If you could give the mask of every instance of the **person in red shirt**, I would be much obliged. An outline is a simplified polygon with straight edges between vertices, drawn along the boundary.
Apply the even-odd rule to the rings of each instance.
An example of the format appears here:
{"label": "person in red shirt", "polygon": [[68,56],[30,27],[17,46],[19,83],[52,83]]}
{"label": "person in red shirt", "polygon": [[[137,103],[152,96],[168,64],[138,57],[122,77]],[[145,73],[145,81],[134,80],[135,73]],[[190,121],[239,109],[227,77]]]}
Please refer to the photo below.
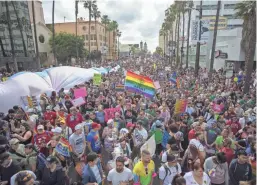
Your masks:
{"label": "person in red shirt", "polygon": [[45,120],[49,120],[51,124],[51,125],[55,126],[55,120],[57,116],[55,112],[53,111],[51,111],[51,107],[49,106],[46,107],[46,112],[44,114],[44,118]]}
{"label": "person in red shirt", "polygon": [[83,122],[83,118],[81,114],[78,111],[76,107],[71,107],[70,110],[71,113],[67,116],[66,121],[67,126],[71,128],[74,133],[75,130],[75,126]]}
{"label": "person in red shirt", "polygon": [[36,147],[40,150],[39,151],[42,153],[47,156],[48,155],[48,151],[46,147],[46,145],[51,139],[53,135],[51,132],[47,131],[46,132],[43,125],[38,125],[37,128],[36,134],[34,136],[32,140],[32,144],[37,146]]}
{"label": "person in red shirt", "polygon": [[188,136],[189,142],[191,139],[195,139],[196,137],[195,136],[196,132],[200,132],[201,130],[201,126],[199,122],[196,122],[192,124],[193,128],[189,131]]}
{"label": "person in red shirt", "polygon": [[226,124],[226,125],[230,126],[231,130],[232,131],[234,135],[241,129],[241,126],[239,122],[238,121],[237,116],[236,118],[235,116],[230,119],[232,120],[228,120]]}
{"label": "person in red shirt", "polygon": [[227,138],[228,139],[224,139],[223,142],[223,146],[220,150],[220,152],[224,152],[225,153],[228,165],[229,166],[231,161],[233,160],[235,156],[234,155],[234,151],[231,147],[232,143],[231,139]]}

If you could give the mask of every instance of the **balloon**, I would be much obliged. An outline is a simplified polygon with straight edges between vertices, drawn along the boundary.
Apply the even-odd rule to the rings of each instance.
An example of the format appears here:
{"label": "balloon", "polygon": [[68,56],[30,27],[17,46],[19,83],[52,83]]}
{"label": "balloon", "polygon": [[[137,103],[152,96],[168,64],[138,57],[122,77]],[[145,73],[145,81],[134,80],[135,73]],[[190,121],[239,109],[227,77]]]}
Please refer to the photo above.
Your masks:
{"label": "balloon", "polygon": [[235,77],[234,80],[234,82],[238,82],[238,77]]}

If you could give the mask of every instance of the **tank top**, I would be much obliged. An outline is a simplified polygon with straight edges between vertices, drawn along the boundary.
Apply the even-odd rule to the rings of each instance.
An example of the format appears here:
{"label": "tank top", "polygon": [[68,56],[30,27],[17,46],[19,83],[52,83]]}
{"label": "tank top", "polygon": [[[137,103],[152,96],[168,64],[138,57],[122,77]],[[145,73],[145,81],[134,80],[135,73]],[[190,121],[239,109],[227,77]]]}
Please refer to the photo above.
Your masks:
{"label": "tank top", "polygon": [[31,131],[27,131],[21,136],[24,137],[27,132],[31,132],[32,134],[30,138],[25,141],[21,142],[20,143],[25,145],[30,144],[33,136],[33,133]]}

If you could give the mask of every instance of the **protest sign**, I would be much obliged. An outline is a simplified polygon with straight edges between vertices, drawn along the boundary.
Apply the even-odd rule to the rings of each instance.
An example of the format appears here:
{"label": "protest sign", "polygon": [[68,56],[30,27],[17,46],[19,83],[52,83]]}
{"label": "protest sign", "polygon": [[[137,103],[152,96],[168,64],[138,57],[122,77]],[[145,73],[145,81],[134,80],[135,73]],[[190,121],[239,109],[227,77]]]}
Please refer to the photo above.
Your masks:
{"label": "protest sign", "polygon": [[115,90],[118,92],[123,92],[125,90],[124,85],[120,84],[119,84],[115,86]]}
{"label": "protest sign", "polygon": [[110,119],[116,118],[115,117],[115,113],[118,112],[120,113],[120,108],[119,107],[117,108],[112,108],[104,109],[105,116],[105,120],[106,122]]}
{"label": "protest sign", "polygon": [[154,84],[156,90],[157,88],[157,90],[161,88],[160,85],[159,81],[155,81]]}
{"label": "protest sign", "polygon": [[78,106],[82,105],[86,103],[84,99],[81,97],[78,98],[71,101],[74,106]]}
{"label": "protest sign", "polygon": [[178,114],[185,112],[187,104],[187,100],[182,100],[181,98],[180,100],[176,100],[175,107],[175,112],[173,113]]}
{"label": "protest sign", "polygon": [[78,89],[74,89],[74,93],[75,99],[76,99],[80,97],[85,98],[83,97],[87,96],[87,93],[86,88],[80,88]]}
{"label": "protest sign", "polygon": [[143,150],[148,150],[150,153],[152,157],[155,153],[156,148],[155,135],[152,135],[144,144],[140,149],[141,153]]}
{"label": "protest sign", "polygon": [[100,85],[102,81],[101,76],[101,74],[99,74],[95,73],[93,77],[93,84],[96,85]]}

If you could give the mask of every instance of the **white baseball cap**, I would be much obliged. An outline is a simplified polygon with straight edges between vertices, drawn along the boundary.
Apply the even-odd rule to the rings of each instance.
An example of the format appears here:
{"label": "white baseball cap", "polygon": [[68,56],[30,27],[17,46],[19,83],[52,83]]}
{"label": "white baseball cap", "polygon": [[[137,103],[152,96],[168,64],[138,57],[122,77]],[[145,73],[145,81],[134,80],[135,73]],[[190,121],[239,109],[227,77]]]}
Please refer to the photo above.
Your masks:
{"label": "white baseball cap", "polygon": [[51,132],[55,133],[59,133],[59,135],[62,131],[62,128],[61,127],[57,127],[53,129],[51,129]]}

